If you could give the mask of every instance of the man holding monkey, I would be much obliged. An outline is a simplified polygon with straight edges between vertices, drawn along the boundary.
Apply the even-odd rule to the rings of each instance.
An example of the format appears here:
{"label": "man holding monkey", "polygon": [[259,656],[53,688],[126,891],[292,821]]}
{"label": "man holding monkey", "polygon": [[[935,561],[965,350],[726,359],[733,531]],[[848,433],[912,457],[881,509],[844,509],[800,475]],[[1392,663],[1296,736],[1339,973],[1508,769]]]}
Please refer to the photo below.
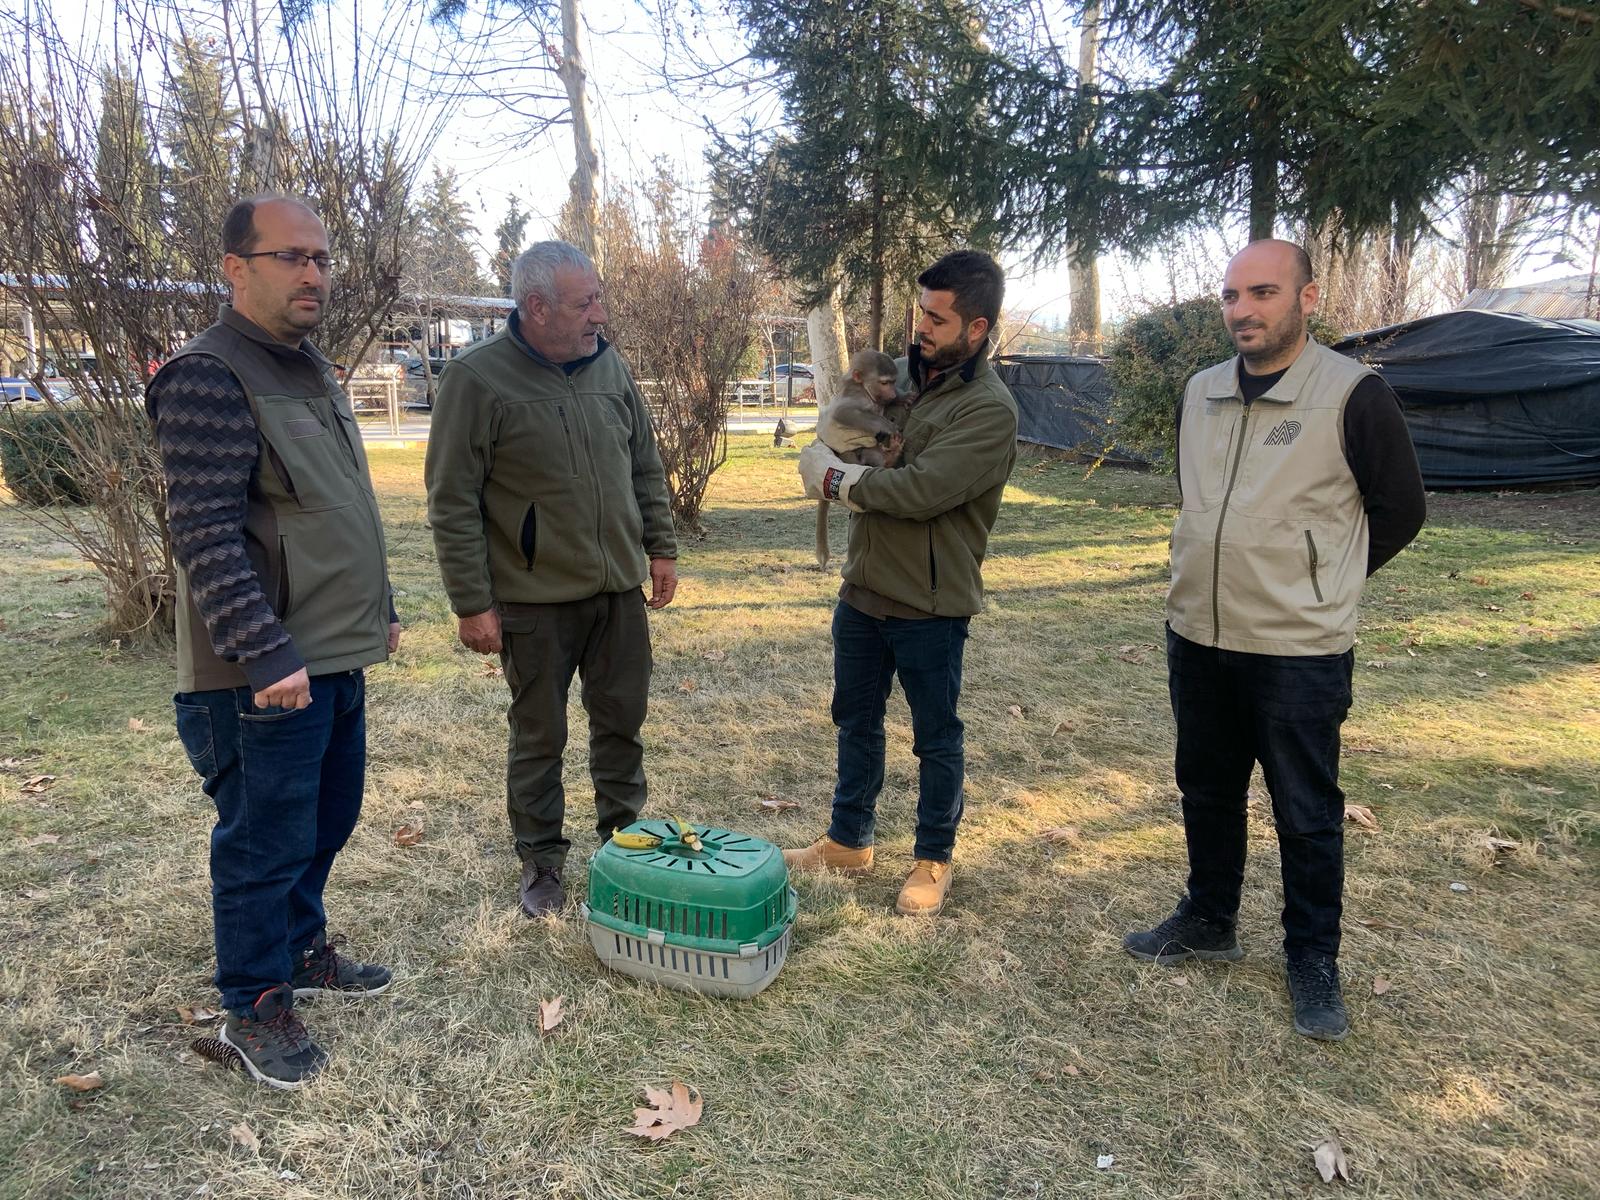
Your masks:
{"label": "man holding monkey", "polygon": [[801,452],[799,468],[807,497],[843,503],[852,513],[840,597],[833,618],[834,664],[833,720],[838,728],[838,767],[830,828],[805,849],[784,851],[790,868],[864,874],[873,866],[876,801],[884,783],[886,703],[897,676],[911,711],[920,776],[914,865],[896,901],[901,915],[934,915],[944,906],[951,884],[951,858],[963,806],[964,764],[963,725],[956,711],[969,618],[982,607],[981,563],[1016,453],[1017,407],[988,361],[988,339],[999,317],[1005,280],[989,255],[968,249],[947,254],[919,276],[921,320],[903,367],[907,405],[898,409],[903,442],[897,467],[845,463],[819,440]]}

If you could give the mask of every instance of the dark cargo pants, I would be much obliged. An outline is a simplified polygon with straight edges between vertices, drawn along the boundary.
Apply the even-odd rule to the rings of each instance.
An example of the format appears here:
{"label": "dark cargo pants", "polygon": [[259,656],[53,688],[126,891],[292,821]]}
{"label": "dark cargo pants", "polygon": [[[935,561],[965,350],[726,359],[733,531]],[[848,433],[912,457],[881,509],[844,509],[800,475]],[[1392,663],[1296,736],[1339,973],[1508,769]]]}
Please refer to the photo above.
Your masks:
{"label": "dark cargo pants", "polygon": [[510,690],[507,806],[517,851],[522,861],[560,867],[571,844],[563,835],[564,799],[562,757],[568,737],[567,702],[574,672],[581,676],[581,698],[590,723],[589,768],[596,796],[597,829],[602,837],[635,819],[646,801],[646,787],[640,731],[645,719],[652,662],[643,593],[636,589],[561,604],[501,604],[502,664]]}

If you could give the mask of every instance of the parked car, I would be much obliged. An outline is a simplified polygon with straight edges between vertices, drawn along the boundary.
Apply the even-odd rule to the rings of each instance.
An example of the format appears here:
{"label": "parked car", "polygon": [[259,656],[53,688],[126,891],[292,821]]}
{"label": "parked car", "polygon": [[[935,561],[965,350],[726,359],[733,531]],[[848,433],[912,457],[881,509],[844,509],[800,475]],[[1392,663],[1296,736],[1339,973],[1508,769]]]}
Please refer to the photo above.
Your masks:
{"label": "parked car", "polygon": [[[415,356],[411,356],[405,359],[405,371],[407,376],[419,380],[425,379],[426,375],[422,358]],[[432,375],[436,378],[450,360],[444,357],[430,356],[429,365]]]}
{"label": "parked car", "polygon": [[814,372],[811,364],[803,363],[779,363],[772,367],[767,373],[766,377],[781,382],[789,378],[810,381],[814,379]]}
{"label": "parked car", "polygon": [[0,377],[0,404],[8,405],[19,401],[45,403],[47,398],[32,381],[19,377]]}

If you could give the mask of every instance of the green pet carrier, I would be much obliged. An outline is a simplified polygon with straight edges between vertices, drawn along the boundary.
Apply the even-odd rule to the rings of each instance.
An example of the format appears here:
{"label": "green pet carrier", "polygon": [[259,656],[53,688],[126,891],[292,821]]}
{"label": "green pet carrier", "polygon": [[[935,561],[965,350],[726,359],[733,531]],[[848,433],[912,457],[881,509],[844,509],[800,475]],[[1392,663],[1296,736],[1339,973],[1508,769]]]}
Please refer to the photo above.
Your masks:
{"label": "green pet carrier", "polygon": [[767,841],[726,829],[692,825],[672,819],[650,819],[633,822],[604,844],[589,861],[588,901],[581,908],[595,950],[604,966],[671,987],[723,996],[750,997],[774,980],[788,955],[797,903],[780,850]]}

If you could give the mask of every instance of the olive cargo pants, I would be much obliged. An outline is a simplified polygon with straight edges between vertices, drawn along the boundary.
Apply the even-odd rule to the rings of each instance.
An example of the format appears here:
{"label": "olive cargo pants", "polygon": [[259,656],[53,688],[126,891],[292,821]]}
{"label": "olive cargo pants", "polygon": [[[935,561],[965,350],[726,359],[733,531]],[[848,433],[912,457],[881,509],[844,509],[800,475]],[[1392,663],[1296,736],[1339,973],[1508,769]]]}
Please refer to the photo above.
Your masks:
{"label": "olive cargo pants", "polygon": [[567,702],[574,672],[581,677],[581,698],[590,723],[589,768],[596,796],[597,829],[602,838],[635,819],[645,804],[647,790],[640,733],[646,714],[652,661],[643,593],[634,589],[559,604],[500,604],[503,670],[510,690],[507,806],[518,855],[523,861],[560,868],[571,844],[563,835],[564,809],[562,758],[568,737]]}

